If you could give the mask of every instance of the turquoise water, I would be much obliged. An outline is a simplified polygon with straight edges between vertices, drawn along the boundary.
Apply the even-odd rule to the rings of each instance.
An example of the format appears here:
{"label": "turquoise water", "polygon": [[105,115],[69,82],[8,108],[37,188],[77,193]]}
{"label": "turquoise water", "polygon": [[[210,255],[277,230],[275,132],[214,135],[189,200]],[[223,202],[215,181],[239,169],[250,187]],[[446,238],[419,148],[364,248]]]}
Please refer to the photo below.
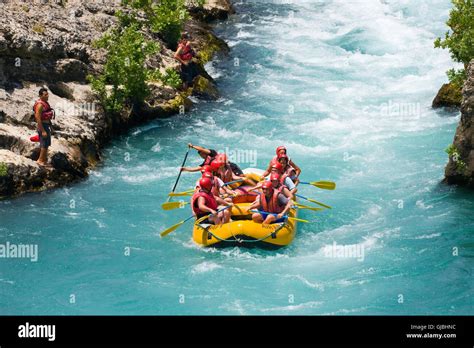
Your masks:
{"label": "turquoise water", "polygon": [[[471,192],[440,184],[447,159],[444,149],[451,143],[459,117],[458,112],[434,111],[429,107],[438,88],[446,79],[444,72],[452,66],[448,53],[433,48],[433,39],[444,32],[450,1],[372,1],[319,1],[288,4],[281,2],[246,1],[235,4],[239,13],[215,29],[231,45],[231,56],[218,59],[208,68],[218,82],[223,97],[217,102],[199,102],[193,112],[144,125],[115,140],[105,151],[105,160],[85,181],[57,190],[0,202],[0,243],[39,244],[38,262],[21,259],[0,259],[0,314],[473,314],[474,198]],[[257,155],[255,164],[252,158],[243,158],[239,165],[264,167],[278,145],[286,144],[293,160],[303,168],[303,180],[336,180],[336,192],[301,186],[300,193],[331,205],[333,209],[318,213],[301,212],[301,217],[311,220],[312,224],[299,224],[298,234],[291,246],[275,251],[239,248],[201,249],[192,242],[190,224],[161,240],[158,232],[189,215],[188,208],[165,212],[159,208],[173,184],[188,142]],[[330,258],[324,248],[334,244],[363,247],[364,258]],[[198,176],[184,173],[178,189],[189,189]],[[187,165],[200,163],[194,152]]]}

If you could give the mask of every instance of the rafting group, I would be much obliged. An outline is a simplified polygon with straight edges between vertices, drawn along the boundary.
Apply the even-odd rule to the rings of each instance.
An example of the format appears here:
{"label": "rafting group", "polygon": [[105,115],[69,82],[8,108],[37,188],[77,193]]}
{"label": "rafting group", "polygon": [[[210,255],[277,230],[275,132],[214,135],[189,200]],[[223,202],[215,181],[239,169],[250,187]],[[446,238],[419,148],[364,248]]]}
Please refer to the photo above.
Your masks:
{"label": "rafting group", "polygon": [[[289,157],[285,146],[278,146],[274,156],[270,161],[266,169],[248,168],[241,170],[237,164],[231,162],[225,153],[218,153],[214,150],[188,143],[188,149],[174,186],[162,208],[168,210],[180,208],[190,204],[193,215],[168,228],[159,235],[164,236],[169,234],[190,219],[195,218],[193,238],[196,243],[207,246],[223,242],[262,242],[279,246],[288,245],[293,239],[296,232],[296,222],[310,222],[297,217],[298,210],[303,209],[318,211],[331,207],[325,204],[298,194],[298,185],[305,184],[328,190],[335,190],[335,183],[328,181],[306,182],[300,181],[301,169]],[[200,172],[201,176],[192,189],[182,192],[174,192],[182,172]],[[196,149],[203,161],[198,167],[184,167],[190,149]],[[303,205],[296,201],[300,198],[315,203],[320,207]],[[172,197],[191,196],[190,202],[178,201],[171,201]]]}
{"label": "rafting group", "polygon": [[191,172],[201,171],[202,176],[196,183],[194,193],[191,199],[191,208],[197,220],[208,215],[207,221],[214,224],[222,224],[230,222],[231,212],[225,208],[237,203],[252,203],[248,210],[260,210],[252,215],[252,220],[258,223],[269,224],[283,221],[285,215],[292,206],[298,183],[301,170],[288,156],[285,146],[279,146],[276,150],[276,154],[270,162],[265,172],[261,175],[254,173],[244,173],[236,164],[229,161],[228,156],[224,153],[219,154],[214,150],[190,144],[190,148],[196,149],[204,161],[200,166],[191,168],[182,166],[182,171]]}

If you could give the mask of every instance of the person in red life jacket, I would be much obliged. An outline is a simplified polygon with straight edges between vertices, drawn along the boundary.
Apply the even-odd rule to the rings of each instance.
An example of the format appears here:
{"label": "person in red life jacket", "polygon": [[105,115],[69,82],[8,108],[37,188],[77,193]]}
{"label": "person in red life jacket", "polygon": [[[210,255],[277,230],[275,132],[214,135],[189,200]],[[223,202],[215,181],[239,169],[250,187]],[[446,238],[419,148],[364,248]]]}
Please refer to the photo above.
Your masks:
{"label": "person in red life jacket", "polygon": [[[182,167],[182,170],[188,172],[196,172],[201,170],[204,165],[210,165],[212,161],[216,160],[218,154],[216,150],[212,149],[205,148],[200,146],[189,143],[188,146],[198,151],[199,156],[204,160],[199,167]],[[233,172],[237,175],[243,175],[243,173],[239,166],[235,163],[229,162],[229,164]]]}
{"label": "person in red life jacket", "polygon": [[[235,190],[245,184],[249,186],[254,187],[256,183],[252,178],[247,176],[246,174],[238,175],[234,173],[227,159],[227,155],[223,154],[219,154],[211,164],[211,166],[219,166],[219,169],[214,173],[219,177],[226,183],[233,181],[242,180],[238,182],[231,185],[230,187]],[[247,193],[247,190],[241,190],[241,192]]]}
{"label": "person in red life jacket", "polygon": [[214,149],[209,149],[189,143],[187,147],[197,150],[199,155],[204,161],[199,166],[195,167],[181,167],[182,171],[189,172],[196,172],[201,171],[202,167],[206,165],[210,165],[213,160],[215,159],[218,154]]}
{"label": "person in red life jacket", "polygon": [[291,178],[295,185],[298,185],[299,181],[299,179],[295,168],[294,168],[289,164],[289,160],[288,156],[284,153],[280,153],[278,156],[278,161],[282,166],[283,168],[282,173],[283,179],[282,179],[284,182],[284,178],[289,177]]}
{"label": "person in red life jacket", "polygon": [[288,198],[290,199],[294,199],[294,197],[292,193],[288,188],[286,185],[282,184],[281,175],[277,173],[272,173],[270,176],[270,180],[269,180],[272,184],[274,190],[277,190],[283,194]]}
{"label": "person in red life jacket", "polygon": [[283,167],[280,162],[275,162],[271,167],[271,174],[275,173],[280,175],[280,184],[286,186],[292,195],[293,196],[295,195],[297,191],[297,187],[291,178],[283,173]]}
{"label": "person in red life jacket", "polygon": [[[203,177],[199,182],[200,189],[195,193],[191,199],[191,206],[194,213],[197,219],[207,215],[212,214],[207,220],[211,223],[213,223],[217,225],[229,222],[230,220],[230,213],[228,209],[217,213],[218,208],[218,203],[215,196],[211,192],[213,185],[211,179],[207,177]],[[230,205],[226,203],[225,205]]]}
{"label": "person in red life jacket", "polygon": [[[277,174],[279,175],[280,179],[280,184],[285,186],[289,191],[293,197],[298,190],[297,187],[289,176],[284,176],[283,173],[283,166],[278,162],[274,162],[271,166],[270,171],[270,175]],[[260,183],[253,189],[257,189],[262,187],[262,183]]]}
{"label": "person in red life jacket", "polygon": [[[269,163],[267,169],[262,176],[265,177],[270,173],[272,164],[276,162],[278,162],[278,155],[283,154],[287,155],[287,151],[285,146],[278,146],[276,150],[276,154]],[[301,174],[301,170],[288,156],[288,164],[295,169],[296,176],[297,178]]]}
{"label": "person in red life jacket", "polygon": [[[285,221],[284,217],[293,204],[292,200],[287,198],[282,192],[274,189],[272,183],[269,181],[265,181],[262,186],[262,193],[260,193],[256,200],[249,208],[249,210],[255,209],[259,209],[262,213],[254,213],[252,216],[252,220],[257,223],[269,224],[273,223],[277,223]],[[276,216],[272,214],[277,214]]]}
{"label": "person in red life jacket", "polygon": [[48,149],[51,144],[51,120],[54,119],[54,111],[48,102],[49,96],[48,92],[46,88],[41,88],[39,91],[39,99],[35,103],[33,107],[34,115],[35,119],[37,123],[37,129],[39,137],[40,149],[40,154],[37,163],[42,166],[50,167],[52,166],[47,163],[48,159]]}
{"label": "person in red life jacket", "polygon": [[[234,180],[237,180],[244,179],[244,181],[240,183],[237,183],[236,186],[240,186],[246,184],[246,185],[254,187],[258,182],[260,177],[259,176],[252,173],[248,173],[248,174],[243,173],[237,165],[229,161],[227,155],[225,154],[219,154],[216,158],[216,160],[225,164],[224,168],[229,169],[236,175],[233,176]],[[237,167],[238,171],[235,170]]]}
{"label": "person in red life jacket", "polygon": [[197,68],[195,63],[192,59],[195,57],[195,53],[191,45],[191,40],[190,36],[187,32],[183,32],[176,51],[174,57],[176,59],[181,63],[181,78],[183,82],[183,89],[187,89],[191,84],[194,79],[198,74]]}
{"label": "person in red life jacket", "polygon": [[[229,196],[233,196],[234,192],[224,185],[223,181],[219,178],[213,175],[212,171],[204,171],[203,169],[202,174],[202,178],[207,177],[211,179],[213,186],[211,191],[218,201],[219,204],[226,204],[222,201],[224,201],[228,203],[232,203],[232,199],[231,198],[227,198],[223,199],[220,198],[221,194],[226,194]],[[200,186],[199,185],[199,181],[201,180],[198,180],[195,186],[196,190],[199,190]]]}

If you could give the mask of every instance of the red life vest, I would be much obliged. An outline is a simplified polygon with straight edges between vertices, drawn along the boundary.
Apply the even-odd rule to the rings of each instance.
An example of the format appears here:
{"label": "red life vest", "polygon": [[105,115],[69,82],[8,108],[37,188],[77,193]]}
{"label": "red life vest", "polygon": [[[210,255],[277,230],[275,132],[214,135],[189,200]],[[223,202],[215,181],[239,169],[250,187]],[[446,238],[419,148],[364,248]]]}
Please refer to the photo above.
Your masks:
{"label": "red life vest", "polygon": [[177,47],[181,48],[180,57],[182,60],[187,61],[191,60],[194,56],[194,53],[191,47],[188,42],[184,43],[180,43]]}
{"label": "red life vest", "polygon": [[293,167],[288,164],[286,168],[281,176],[280,180],[281,184],[284,184],[287,177],[290,177],[292,180],[292,177],[296,176],[296,171]]}
{"label": "red life vest", "polygon": [[37,108],[38,104],[41,104],[43,108],[41,116],[41,120],[44,121],[48,121],[54,118],[54,112],[49,103],[40,99],[36,101],[33,107],[33,111],[36,115],[36,106]]}
{"label": "red life vest", "polygon": [[284,206],[279,205],[278,197],[281,193],[278,189],[273,191],[273,194],[271,199],[269,203],[267,200],[264,194],[260,192],[259,197],[261,206],[261,210],[271,213],[276,213],[276,214],[280,213],[284,210]]}
{"label": "red life vest", "polygon": [[191,202],[193,212],[197,215],[207,214],[198,208],[197,202],[200,197],[203,197],[205,200],[205,205],[209,208],[215,210],[217,210],[218,206],[217,202],[214,197],[212,193],[208,193],[201,190],[197,191],[192,197]]}

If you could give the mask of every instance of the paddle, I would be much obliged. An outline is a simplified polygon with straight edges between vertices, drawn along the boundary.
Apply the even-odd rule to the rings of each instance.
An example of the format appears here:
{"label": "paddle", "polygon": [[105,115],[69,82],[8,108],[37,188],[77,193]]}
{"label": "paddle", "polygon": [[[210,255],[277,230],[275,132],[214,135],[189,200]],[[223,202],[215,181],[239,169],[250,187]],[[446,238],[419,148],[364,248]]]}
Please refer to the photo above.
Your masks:
{"label": "paddle", "polygon": [[176,193],[172,192],[167,195],[173,197],[184,196],[192,196],[192,195],[194,191],[194,189],[192,189],[190,190]]}
{"label": "paddle", "polygon": [[332,207],[324,204],[315,200],[307,198],[299,194],[294,194],[298,197],[306,200],[316,204],[320,205],[329,209],[332,209]]}
{"label": "paddle", "polygon": [[306,209],[314,211],[319,211],[324,210],[323,208],[313,207],[308,206],[297,203],[295,204],[297,208],[302,209]]}
{"label": "paddle", "polygon": [[172,202],[167,202],[163,203],[161,207],[162,207],[163,210],[171,210],[179,208],[183,208],[185,205],[189,204],[189,202],[181,201],[174,201]]}
{"label": "paddle", "polygon": [[301,181],[298,183],[303,184],[310,185],[323,189],[329,190],[333,190],[336,188],[336,184],[334,182],[328,181],[307,182],[301,182]]}
{"label": "paddle", "polygon": [[[189,145],[188,148],[188,149],[184,158],[182,165],[181,165],[179,173],[173,188],[172,191],[173,192],[174,192],[176,188],[180,178],[182,172],[182,168],[183,168],[187,159],[190,149]],[[171,196],[169,196],[167,200],[168,203],[171,198]]]}
{"label": "paddle", "polygon": [[[174,231],[180,227],[182,225],[189,220],[195,216],[193,215],[191,215],[191,216],[187,218],[168,228],[162,232],[160,234],[161,237],[163,237]],[[210,216],[214,215],[212,214],[210,214],[205,216],[200,218],[201,219],[196,220],[196,223],[199,223],[203,221]],[[231,205],[220,209],[216,212],[218,213],[222,211],[231,207],[233,206]]]}
{"label": "paddle", "polygon": [[162,232],[160,234],[161,237],[163,237],[167,235],[172,232],[178,228],[182,225],[189,220],[195,216],[193,215],[192,215],[186,219],[181,221],[174,225],[168,228]]}
{"label": "paddle", "polygon": [[[283,217],[290,220],[302,222],[308,223],[309,222],[308,220],[304,220],[299,218],[291,217],[287,215],[284,215]],[[279,215],[275,213],[271,213],[258,210],[252,210],[254,209],[248,211],[251,211],[249,212],[264,214],[269,214],[274,216],[278,216]]]}
{"label": "paddle", "polygon": [[[215,214],[209,214],[200,218],[195,221],[195,224],[198,224],[205,220],[211,216]],[[218,210],[217,209],[217,213],[221,212],[222,211],[232,207],[234,205],[230,205],[225,207],[224,207]]]}
{"label": "paddle", "polygon": [[[173,197],[188,196],[192,196],[192,195],[195,190],[193,189],[190,190],[176,193],[173,192],[169,193],[168,196]],[[238,182],[242,182],[244,180],[242,179],[238,179],[240,180],[235,180],[230,182],[224,183],[223,187],[224,186],[230,185]],[[173,208],[170,209],[174,209],[180,206],[178,205],[179,206],[167,205]],[[163,207],[163,205],[167,204],[165,203],[161,206],[166,210],[171,210]]]}
{"label": "paddle", "polygon": [[233,184],[238,182],[242,182],[245,180],[243,179],[239,179],[237,180],[236,180],[225,183],[224,184],[223,186],[225,186]]}

